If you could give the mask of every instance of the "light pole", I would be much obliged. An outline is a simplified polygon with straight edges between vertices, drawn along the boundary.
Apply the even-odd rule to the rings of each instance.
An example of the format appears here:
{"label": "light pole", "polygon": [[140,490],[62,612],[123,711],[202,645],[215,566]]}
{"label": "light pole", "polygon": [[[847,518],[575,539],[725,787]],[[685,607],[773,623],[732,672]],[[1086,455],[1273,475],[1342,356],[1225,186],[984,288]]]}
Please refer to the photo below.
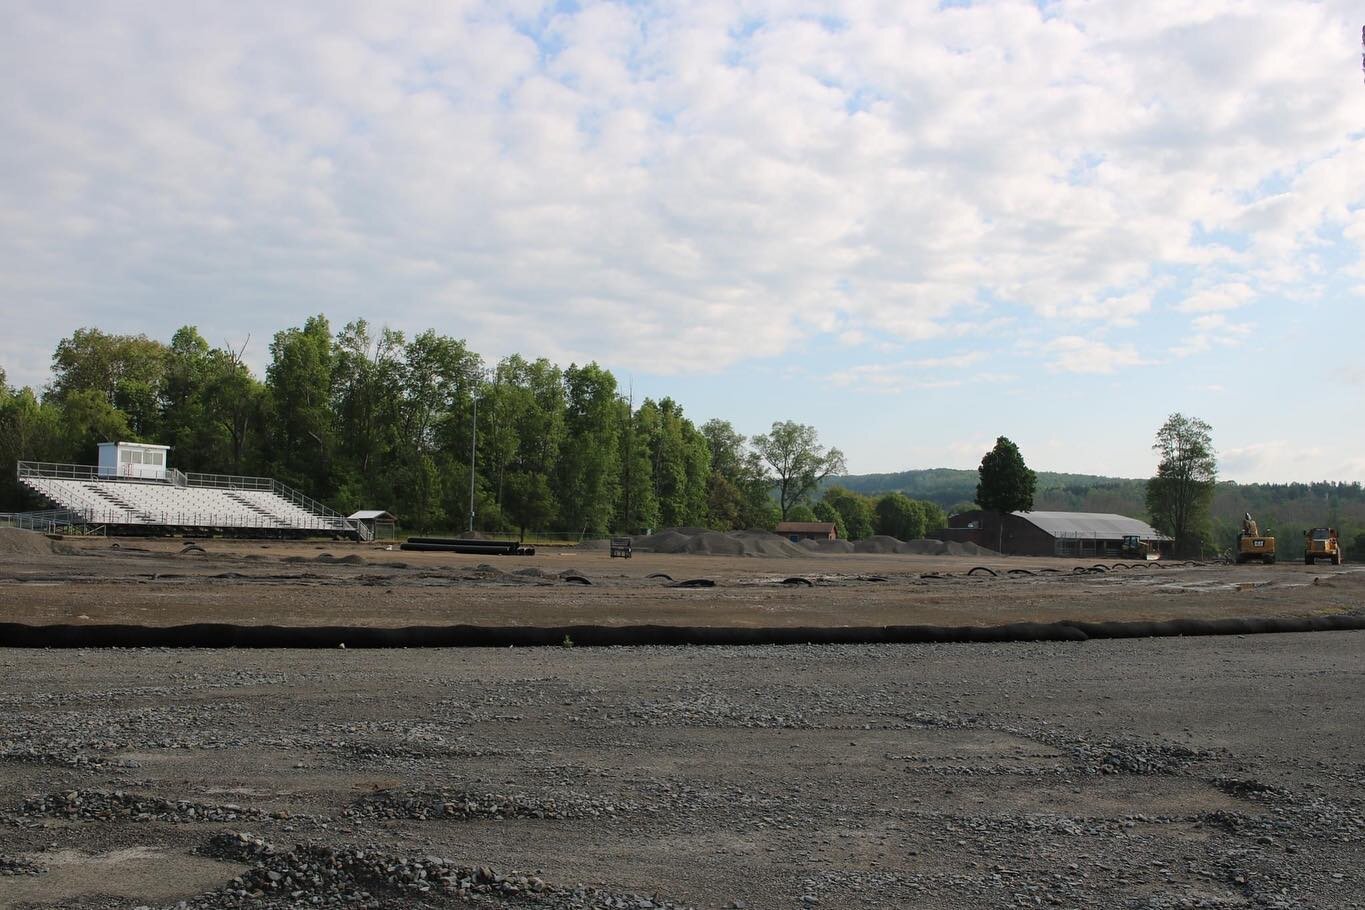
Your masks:
{"label": "light pole", "polygon": [[483,376],[483,370],[471,371],[472,396],[473,408],[472,415],[471,438],[470,478],[469,497],[468,530],[471,534],[474,530],[476,513],[475,508],[475,470],[477,447],[477,408],[480,394],[479,381]]}

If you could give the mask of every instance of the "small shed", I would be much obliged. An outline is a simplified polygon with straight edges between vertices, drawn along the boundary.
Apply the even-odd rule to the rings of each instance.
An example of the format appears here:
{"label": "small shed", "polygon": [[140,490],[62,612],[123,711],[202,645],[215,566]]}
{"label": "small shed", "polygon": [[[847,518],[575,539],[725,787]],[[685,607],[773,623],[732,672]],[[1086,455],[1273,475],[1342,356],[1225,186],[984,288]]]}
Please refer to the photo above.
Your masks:
{"label": "small shed", "polygon": [[125,478],[132,479],[165,480],[167,476],[167,454],[170,446],[120,441],[98,444],[98,473],[101,478]]}
{"label": "small shed", "polygon": [[777,525],[776,533],[787,538],[794,543],[804,539],[813,540],[833,540],[837,539],[836,525],[831,522],[781,522]]}
{"label": "small shed", "polygon": [[360,510],[348,516],[348,520],[357,522],[369,529],[373,540],[396,540],[396,517],[387,511],[379,510]]}

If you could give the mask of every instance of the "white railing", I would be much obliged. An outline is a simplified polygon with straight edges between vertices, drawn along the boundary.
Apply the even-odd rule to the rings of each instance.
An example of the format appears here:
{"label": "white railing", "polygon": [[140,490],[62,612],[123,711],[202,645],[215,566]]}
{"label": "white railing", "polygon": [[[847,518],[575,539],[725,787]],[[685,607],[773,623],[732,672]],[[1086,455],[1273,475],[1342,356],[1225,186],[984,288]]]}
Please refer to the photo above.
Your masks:
{"label": "white railing", "polygon": [[15,513],[0,513],[0,527],[11,527],[45,533],[88,533],[90,524],[81,512],[65,509],[50,510]]}
{"label": "white railing", "polygon": [[124,479],[113,475],[101,475],[98,468],[94,466],[24,461],[19,461],[17,468],[18,478],[31,477],[43,477],[57,479],[82,480],[119,480]]}

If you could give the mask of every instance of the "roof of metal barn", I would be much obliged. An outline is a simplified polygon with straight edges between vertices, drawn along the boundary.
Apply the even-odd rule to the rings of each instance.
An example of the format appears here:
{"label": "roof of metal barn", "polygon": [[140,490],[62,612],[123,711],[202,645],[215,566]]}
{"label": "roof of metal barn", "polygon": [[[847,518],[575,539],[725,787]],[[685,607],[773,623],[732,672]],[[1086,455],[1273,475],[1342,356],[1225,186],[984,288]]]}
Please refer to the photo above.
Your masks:
{"label": "roof of metal barn", "polygon": [[1145,540],[1172,540],[1140,520],[1116,514],[1051,511],[1012,512],[1016,516],[1028,521],[1050,535],[1060,538],[1117,539],[1127,535],[1136,535]]}

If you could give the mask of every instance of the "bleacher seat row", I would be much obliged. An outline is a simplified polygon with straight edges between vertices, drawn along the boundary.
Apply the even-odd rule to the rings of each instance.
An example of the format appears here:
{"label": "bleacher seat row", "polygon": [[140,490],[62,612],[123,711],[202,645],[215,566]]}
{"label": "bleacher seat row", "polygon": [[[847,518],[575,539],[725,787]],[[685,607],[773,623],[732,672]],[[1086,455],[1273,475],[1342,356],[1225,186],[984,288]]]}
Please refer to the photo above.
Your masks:
{"label": "bleacher seat row", "polygon": [[269,490],[244,490],[172,485],[166,483],[22,476],[22,482],[57,507],[79,513],[91,524],[272,529],[286,531],[311,531],[348,532],[353,530],[349,522],[337,516],[314,513]]}

